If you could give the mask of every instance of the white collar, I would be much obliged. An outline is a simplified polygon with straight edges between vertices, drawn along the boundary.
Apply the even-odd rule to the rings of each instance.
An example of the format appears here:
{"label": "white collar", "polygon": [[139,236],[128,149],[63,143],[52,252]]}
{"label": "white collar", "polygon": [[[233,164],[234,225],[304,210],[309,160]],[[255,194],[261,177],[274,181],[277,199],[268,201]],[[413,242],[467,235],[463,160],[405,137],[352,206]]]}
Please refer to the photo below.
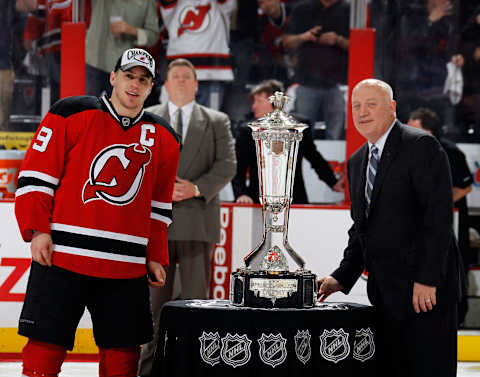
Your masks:
{"label": "white collar", "polygon": [[369,150],[369,154],[374,144],[377,147],[378,151],[378,158],[380,159],[388,136],[392,129],[396,121],[396,119],[394,119],[394,120],[388,129],[375,143],[370,143],[372,142],[368,141]]}
{"label": "white collar", "polygon": [[[184,121],[185,119],[189,120],[193,111],[193,106],[194,108],[195,101],[191,101],[191,102],[181,107]],[[171,122],[172,121],[176,115],[178,108],[175,104],[170,101],[168,101],[168,109]],[[186,124],[185,122],[184,125]]]}

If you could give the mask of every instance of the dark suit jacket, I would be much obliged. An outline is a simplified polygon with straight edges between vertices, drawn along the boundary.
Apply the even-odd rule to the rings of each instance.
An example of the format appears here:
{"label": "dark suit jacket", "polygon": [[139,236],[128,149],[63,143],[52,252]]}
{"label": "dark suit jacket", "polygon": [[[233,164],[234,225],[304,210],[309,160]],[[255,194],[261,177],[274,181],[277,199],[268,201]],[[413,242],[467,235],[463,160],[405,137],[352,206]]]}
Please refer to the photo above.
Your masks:
{"label": "dark suit jacket", "polygon": [[[202,196],[198,198],[193,198],[173,203],[173,221],[168,230],[168,240],[194,241],[218,242],[220,235],[220,204],[218,192],[231,180],[236,170],[236,164],[233,138],[230,129],[230,121],[226,114],[200,105],[195,103],[187,132],[181,151],[177,175],[181,178],[189,180],[198,186]],[[167,103],[147,108],[147,110],[161,116],[170,122]]]}
{"label": "dark suit jacket", "polygon": [[388,137],[381,156],[375,181],[369,215],[366,217],[365,183],[368,160],[368,144],[364,144],[348,161],[347,169],[351,203],[351,216],[354,222],[349,232],[349,241],[339,268],[332,274],[344,287],[344,292],[348,293],[365,267],[369,273],[367,288],[370,301],[375,305],[383,305],[396,319],[406,319],[415,314],[412,307],[413,282],[437,287],[437,298],[438,308],[456,301],[459,294],[460,259],[452,226],[453,212],[451,176],[446,153],[435,138],[426,132],[403,125],[397,121]]}
{"label": "dark suit jacket", "polygon": [[[247,124],[243,124],[237,129],[236,138],[237,172],[232,181],[232,186],[235,199],[242,195],[247,195],[251,197],[255,203],[259,202],[258,168],[254,141],[252,137],[252,131]],[[303,178],[302,165],[303,157],[306,157],[321,180],[331,187],[338,181],[328,163],[318,151],[314,143],[310,126],[303,131],[303,137],[300,143],[297,158],[296,168],[294,180],[293,199],[293,204],[308,204],[308,199]],[[246,184],[246,175],[249,168],[249,185]]]}

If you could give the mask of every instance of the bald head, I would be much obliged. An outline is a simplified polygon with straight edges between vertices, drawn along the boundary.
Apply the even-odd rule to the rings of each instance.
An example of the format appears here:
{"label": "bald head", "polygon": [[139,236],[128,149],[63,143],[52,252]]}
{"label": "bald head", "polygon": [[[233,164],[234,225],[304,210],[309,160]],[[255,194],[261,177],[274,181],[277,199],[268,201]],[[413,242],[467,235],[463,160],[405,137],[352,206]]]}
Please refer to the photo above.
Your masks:
{"label": "bald head", "polygon": [[373,79],[367,79],[358,83],[353,90],[352,95],[352,114],[355,126],[361,135],[374,144],[388,129],[395,119],[396,102],[393,99],[393,92],[391,86],[381,80]]}
{"label": "bald head", "polygon": [[376,88],[384,93],[385,97],[385,99],[389,102],[393,101],[393,91],[390,85],[383,81],[376,79],[365,79],[361,81],[353,88],[352,95],[359,89],[363,87],[371,87]]}

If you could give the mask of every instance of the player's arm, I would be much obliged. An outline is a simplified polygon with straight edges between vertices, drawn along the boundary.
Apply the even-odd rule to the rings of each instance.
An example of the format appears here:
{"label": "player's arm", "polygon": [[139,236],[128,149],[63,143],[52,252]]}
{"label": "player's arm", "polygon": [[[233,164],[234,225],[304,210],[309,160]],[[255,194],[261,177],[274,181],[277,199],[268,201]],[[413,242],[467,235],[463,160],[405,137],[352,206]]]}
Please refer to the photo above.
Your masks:
{"label": "player's arm", "polygon": [[41,122],[22,163],[19,174],[18,185],[15,196],[15,213],[20,231],[23,239],[27,242],[32,240],[33,231],[50,234],[50,223],[55,192],[59,184],[63,171],[66,149],[65,143],[66,121],[62,116],[49,112]]}
{"label": "player's arm", "polygon": [[147,269],[149,277],[149,281],[152,286],[160,286],[164,284],[165,278],[164,266],[168,266],[169,262],[168,257],[168,250],[167,227],[172,223],[172,199],[173,191],[179,158],[180,147],[178,142],[172,135],[168,134],[165,138],[162,148],[164,152],[164,157],[157,173],[151,204],[151,212],[150,221],[151,221],[149,241],[147,247]]}
{"label": "player's arm", "polygon": [[412,155],[417,157],[412,162],[411,172],[412,182],[418,202],[418,206],[422,209],[423,223],[423,228],[417,231],[423,240],[417,254],[416,274],[415,281],[425,285],[438,287],[442,280],[443,273],[448,257],[452,234],[453,212],[453,202],[452,183],[447,155],[436,139],[432,137],[422,137],[412,145],[416,149]]}

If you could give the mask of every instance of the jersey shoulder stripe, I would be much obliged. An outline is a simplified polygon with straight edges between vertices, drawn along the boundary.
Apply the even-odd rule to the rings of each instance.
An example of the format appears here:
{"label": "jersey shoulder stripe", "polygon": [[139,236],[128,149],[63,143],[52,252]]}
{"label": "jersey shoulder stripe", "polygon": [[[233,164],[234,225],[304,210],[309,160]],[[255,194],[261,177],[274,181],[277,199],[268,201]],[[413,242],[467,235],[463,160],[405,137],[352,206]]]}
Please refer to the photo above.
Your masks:
{"label": "jersey shoulder stripe", "polygon": [[174,137],[178,144],[180,144],[180,140],[176,132],[164,118],[156,114],[146,111],[145,110],[142,121],[143,120],[145,122],[158,124],[168,131]]}
{"label": "jersey shoulder stripe", "polygon": [[50,113],[58,115],[64,118],[67,118],[73,115],[84,111],[91,110],[99,110],[104,111],[101,105],[99,98],[92,96],[74,96],[62,99],[56,102],[51,108]]}

